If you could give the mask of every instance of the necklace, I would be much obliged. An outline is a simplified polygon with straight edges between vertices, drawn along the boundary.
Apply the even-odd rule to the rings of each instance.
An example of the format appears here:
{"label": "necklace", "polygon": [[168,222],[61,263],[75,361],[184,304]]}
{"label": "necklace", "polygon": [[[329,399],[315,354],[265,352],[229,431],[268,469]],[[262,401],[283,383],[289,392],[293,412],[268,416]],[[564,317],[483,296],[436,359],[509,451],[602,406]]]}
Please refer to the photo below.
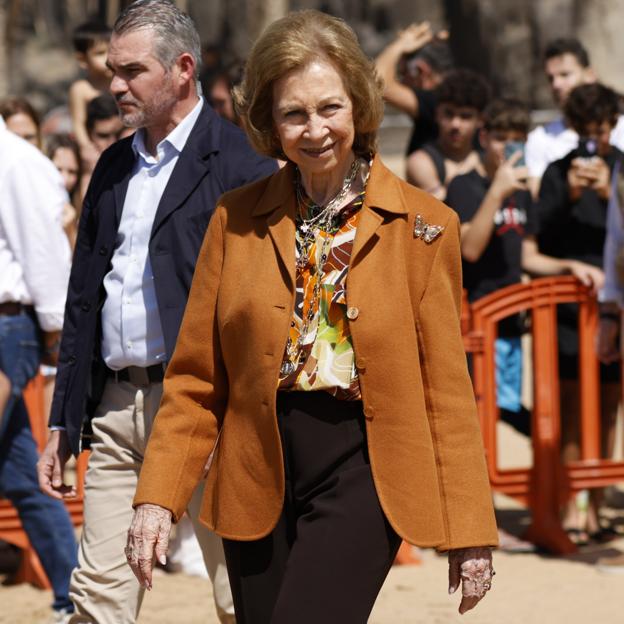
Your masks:
{"label": "necklace", "polygon": [[302,184],[299,171],[295,179],[296,194],[298,207],[296,244],[298,253],[297,266],[301,271],[308,263],[311,245],[315,238],[315,231],[319,229],[325,232],[330,232],[333,228],[333,223],[344,199],[348,194],[361,167],[361,158],[355,158],[338,192],[323,207],[317,204],[307,197]]}
{"label": "necklace", "polygon": [[[309,262],[312,245],[316,237],[316,233],[322,230],[325,234],[320,250],[316,255],[316,265],[312,271],[315,281],[309,307],[306,314],[302,316],[302,324],[295,341],[289,337],[286,345],[285,356],[280,369],[280,374],[282,378],[288,377],[298,369],[303,352],[303,342],[309,333],[319,307],[324,268],[333,239],[333,235],[339,228],[338,218],[340,205],[349,192],[358,173],[361,169],[362,162],[361,158],[356,158],[349,171],[340,190],[323,208],[308,199],[301,187],[300,180],[296,179],[296,186],[298,206],[298,212],[296,234],[296,242],[298,254],[297,267],[301,272]],[[364,193],[370,172],[370,162],[362,178],[362,194]],[[305,209],[310,216],[305,220],[302,213]]]}

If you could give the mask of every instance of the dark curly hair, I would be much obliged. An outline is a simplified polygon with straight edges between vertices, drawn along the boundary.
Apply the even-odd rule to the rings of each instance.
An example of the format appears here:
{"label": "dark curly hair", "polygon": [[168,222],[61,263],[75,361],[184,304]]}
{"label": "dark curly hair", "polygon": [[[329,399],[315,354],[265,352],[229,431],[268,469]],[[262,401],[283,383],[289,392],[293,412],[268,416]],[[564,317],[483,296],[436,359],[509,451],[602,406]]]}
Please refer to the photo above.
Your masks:
{"label": "dark curly hair", "polygon": [[457,69],[448,72],[442,82],[435,91],[438,104],[448,104],[460,107],[467,107],[474,108],[481,113],[488,104],[491,94],[490,86],[484,77],[474,71],[466,69]]}
{"label": "dark curly hair", "polygon": [[581,85],[572,90],[565,104],[564,112],[570,126],[579,134],[583,134],[590,123],[596,123],[600,124],[607,121],[615,127],[620,110],[620,96],[612,89],[599,83]]}
{"label": "dark curly hair", "polygon": [[518,100],[513,98],[501,98],[493,101],[487,106],[484,112],[483,117],[484,128],[489,131],[514,132],[518,132],[524,134],[528,134],[531,122],[528,107]]}

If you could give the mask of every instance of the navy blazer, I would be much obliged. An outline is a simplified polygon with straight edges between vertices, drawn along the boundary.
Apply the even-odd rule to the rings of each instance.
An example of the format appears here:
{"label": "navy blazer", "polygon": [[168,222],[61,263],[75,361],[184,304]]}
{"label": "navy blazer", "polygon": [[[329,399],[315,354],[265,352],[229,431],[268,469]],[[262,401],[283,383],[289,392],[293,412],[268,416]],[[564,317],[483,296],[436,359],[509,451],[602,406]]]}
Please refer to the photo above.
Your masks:
{"label": "navy blazer", "polygon": [[[240,129],[220,117],[205,103],[171,175],[156,212],[149,244],[149,255],[152,267],[157,301],[168,361],[171,359],[188,296],[198,253],[209,221],[219,197],[225,192],[271,174],[278,168],[276,162],[254,152]],[[84,201],[70,278],[56,382],[49,425],[66,427],[72,451],[77,454],[81,447],[81,435],[84,427],[88,443],[89,422],[101,398],[106,377],[105,366],[100,354],[101,332],[100,312],[106,296],[103,281],[110,268],[126,192],[136,158],[129,137],[116,143],[103,153],[97,164]]]}

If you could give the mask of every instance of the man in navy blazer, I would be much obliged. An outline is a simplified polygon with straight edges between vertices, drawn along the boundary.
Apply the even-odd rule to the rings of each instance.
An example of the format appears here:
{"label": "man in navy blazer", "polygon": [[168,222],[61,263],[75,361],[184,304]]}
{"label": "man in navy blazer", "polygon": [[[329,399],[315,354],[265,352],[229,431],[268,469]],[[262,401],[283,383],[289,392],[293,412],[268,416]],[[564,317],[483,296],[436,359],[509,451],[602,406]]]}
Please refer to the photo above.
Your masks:
{"label": "man in navy blazer", "polygon": [[[71,596],[77,610],[71,622],[123,623],[136,621],[144,589],[138,586],[124,558],[125,533],[132,514],[131,503],[151,424],[159,404],[165,367],[173,353],[203,235],[220,194],[276,171],[276,163],[253,152],[241,130],[217,116],[197,93],[196,80],[200,51],[198,34],[191,19],[166,0],[137,0],[118,17],[113,30],[107,62],[113,74],[111,88],[125,125],[138,128],[134,135],[118,142],[103,153],[96,167],[84,203],[70,281],[51,418],[51,437],[38,465],[41,488],[55,498],[72,497],[76,490],[63,484],[63,468],[70,455],[90,446],[91,452],[85,487],[85,523],[80,546],[79,563],[72,576]],[[217,610],[222,622],[235,622],[220,540],[197,522],[194,526],[214,585]],[[197,517],[201,485],[189,515]]]}

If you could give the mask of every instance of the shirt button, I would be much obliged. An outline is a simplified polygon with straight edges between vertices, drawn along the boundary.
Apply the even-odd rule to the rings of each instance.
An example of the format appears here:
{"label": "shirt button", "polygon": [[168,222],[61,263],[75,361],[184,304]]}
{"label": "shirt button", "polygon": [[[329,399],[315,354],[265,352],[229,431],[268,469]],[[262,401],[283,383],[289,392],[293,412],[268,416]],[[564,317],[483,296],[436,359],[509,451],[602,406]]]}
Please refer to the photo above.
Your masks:
{"label": "shirt button", "polygon": [[132,348],[132,344],[129,340],[126,344],[127,348],[130,349]]}
{"label": "shirt button", "polygon": [[347,309],[347,313],[346,314],[348,319],[350,320],[354,320],[358,318],[359,314],[359,310],[357,307],[353,306]]}

